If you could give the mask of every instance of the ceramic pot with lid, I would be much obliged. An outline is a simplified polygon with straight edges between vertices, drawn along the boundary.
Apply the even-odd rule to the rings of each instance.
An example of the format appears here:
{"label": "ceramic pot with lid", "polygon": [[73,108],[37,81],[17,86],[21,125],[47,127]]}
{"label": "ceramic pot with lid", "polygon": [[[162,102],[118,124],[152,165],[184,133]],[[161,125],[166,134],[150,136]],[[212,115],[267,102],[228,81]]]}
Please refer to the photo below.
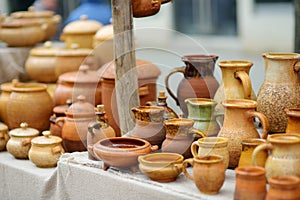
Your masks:
{"label": "ceramic pot with lid", "polygon": [[39,131],[36,129],[28,127],[30,126],[25,122],[20,123],[20,128],[16,128],[9,131],[10,138],[7,143],[6,147],[8,152],[18,159],[28,159],[28,153],[30,149],[31,145],[31,140],[39,135]]}
{"label": "ceramic pot with lid", "polygon": [[29,158],[37,167],[46,168],[55,167],[62,153],[64,153],[64,150],[61,143],[62,143],[62,139],[61,138],[56,136],[52,136],[50,131],[43,131],[42,134],[44,135],[32,139],[31,142],[31,147],[28,154]]}
{"label": "ceramic pot with lid", "polygon": [[3,123],[0,122],[0,151],[2,151],[6,149],[6,145],[10,137],[9,138],[8,131],[8,126]]}

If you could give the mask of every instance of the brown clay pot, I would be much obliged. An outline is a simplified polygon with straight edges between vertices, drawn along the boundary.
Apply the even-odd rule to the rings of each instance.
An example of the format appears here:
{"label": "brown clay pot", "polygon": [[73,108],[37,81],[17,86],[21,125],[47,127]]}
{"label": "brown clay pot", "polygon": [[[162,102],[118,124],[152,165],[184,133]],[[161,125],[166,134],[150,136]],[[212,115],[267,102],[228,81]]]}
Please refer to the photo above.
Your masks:
{"label": "brown clay pot", "polygon": [[1,84],[0,104],[0,119],[6,124],[8,124],[7,109],[7,102],[9,101],[10,95],[12,91],[12,87],[19,82],[17,81],[19,80],[15,79],[11,82]]}
{"label": "brown clay pot", "polygon": [[280,177],[270,177],[268,180],[269,186],[270,184],[269,190],[266,197],[266,200],[278,200],[282,199],[289,200],[293,200],[300,199],[300,189],[299,191],[300,185],[300,181],[299,177],[295,176],[282,176]]}
{"label": "brown clay pot", "polygon": [[132,7],[133,17],[143,17],[150,16],[154,15],[159,12],[161,5],[161,0],[132,0]]}
{"label": "brown clay pot", "polygon": [[2,151],[6,150],[6,145],[10,137],[9,138],[8,131],[8,126],[3,123],[0,122],[0,151]]}
{"label": "brown clay pot", "polygon": [[287,126],[285,132],[287,134],[300,134],[300,108],[291,108],[289,109],[285,109],[285,110],[287,117]]}

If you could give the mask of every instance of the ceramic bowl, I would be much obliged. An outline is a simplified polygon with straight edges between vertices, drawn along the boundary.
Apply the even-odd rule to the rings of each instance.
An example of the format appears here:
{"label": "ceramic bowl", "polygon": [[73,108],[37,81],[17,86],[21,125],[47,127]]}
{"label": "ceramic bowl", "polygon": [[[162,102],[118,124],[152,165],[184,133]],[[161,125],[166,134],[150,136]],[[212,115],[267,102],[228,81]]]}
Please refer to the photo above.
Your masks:
{"label": "ceramic bowl", "polygon": [[128,137],[127,138],[123,137],[113,137],[109,138],[106,138],[99,141],[93,145],[93,152],[96,158],[104,162],[104,170],[107,170],[111,166],[121,168],[126,168],[130,169],[134,172],[138,171],[137,170],[138,160],[138,156],[144,155],[149,153],[158,149],[158,146],[153,146],[147,141],[143,139]]}
{"label": "ceramic bowl", "polygon": [[152,180],[159,182],[170,182],[175,181],[177,177],[182,171],[182,163],[184,159],[185,158],[181,155],[176,153],[155,153],[137,157],[138,158],[139,164],[139,169]]}

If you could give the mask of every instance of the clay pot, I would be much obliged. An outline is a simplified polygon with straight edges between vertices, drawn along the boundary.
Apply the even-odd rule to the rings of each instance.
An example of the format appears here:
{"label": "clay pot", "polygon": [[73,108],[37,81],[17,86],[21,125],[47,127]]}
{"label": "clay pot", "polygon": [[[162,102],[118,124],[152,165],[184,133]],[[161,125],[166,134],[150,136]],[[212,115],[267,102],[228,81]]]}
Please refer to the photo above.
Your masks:
{"label": "clay pot", "polygon": [[295,176],[283,176],[279,177],[270,177],[268,180],[269,186],[270,184],[269,190],[266,197],[266,200],[280,200],[278,199],[293,200],[300,199],[300,189],[299,191],[300,185],[300,181],[299,177]]}
{"label": "clay pot", "polygon": [[258,103],[252,100],[240,99],[232,99],[230,100],[225,100],[222,104],[225,108],[225,113],[223,126],[218,134],[218,137],[222,137],[229,138],[228,148],[229,150],[229,168],[233,169],[237,167],[240,157],[242,149],[242,145],[241,143],[243,139],[254,138],[260,138],[260,134],[258,132],[255,127],[253,118],[256,117],[261,121],[263,127],[263,131],[261,135],[261,138],[266,139],[268,135],[269,126],[267,118],[261,113],[255,111]]}
{"label": "clay pot", "polygon": [[[213,155],[209,155],[211,156],[201,157],[203,158],[197,157],[186,159],[183,163],[183,171],[186,177],[194,181],[195,184],[201,193],[208,194],[217,194],[223,185],[225,178],[225,171],[226,169],[224,165],[223,159],[221,156]],[[193,169],[193,175],[190,175],[186,169],[188,164],[192,165]]]}
{"label": "clay pot", "polygon": [[10,82],[1,84],[0,90],[1,88],[0,101],[0,117],[2,121],[6,124],[8,124],[7,109],[7,102],[9,101],[10,95],[12,91],[12,87],[18,83],[18,81],[19,80],[15,79]]}
{"label": "clay pot", "polygon": [[96,157],[104,162],[104,166],[103,169],[106,170],[111,166],[121,168],[130,168],[133,172],[137,171],[138,160],[138,156],[144,155],[157,150],[159,146],[151,146],[151,144],[145,140],[137,138],[133,138],[129,137],[125,138],[119,137],[114,137],[110,138],[106,138],[99,141],[93,145],[93,150]]}
{"label": "clay pot", "polygon": [[244,166],[246,167],[238,167],[235,169],[236,177],[236,182],[234,195],[234,199],[239,200],[264,200],[267,192],[266,189],[266,179],[265,174],[266,172],[264,168],[260,167],[248,166]]}
{"label": "clay pot", "polygon": [[66,45],[67,48],[71,48],[71,45],[74,43],[78,44],[80,49],[81,48],[87,48],[92,49],[93,47],[93,38],[97,31],[102,28],[103,25],[99,22],[94,20],[89,20],[87,16],[88,15],[82,15],[79,20],[74,21],[68,24],[63,28],[62,33],[60,37],[60,40],[64,41]]}
{"label": "clay pot", "polygon": [[86,97],[86,101],[96,106],[96,105],[101,104],[102,99],[101,98],[101,83],[99,82],[99,78],[96,71],[90,70],[89,65],[81,65],[78,71],[68,72],[60,75],[57,82],[57,86],[54,92],[54,101],[55,105],[65,105],[67,100],[70,99],[74,102],[79,95],[83,95]]}
{"label": "clay pot", "polygon": [[61,138],[56,136],[52,136],[50,131],[43,131],[42,134],[44,135],[35,138],[31,140],[31,147],[28,154],[30,160],[38,167],[44,168],[48,168],[55,167],[62,153],[64,153],[64,150],[61,144],[62,143],[62,139]]}
{"label": "clay pot", "polygon": [[133,17],[143,17],[150,16],[154,15],[159,12],[161,5],[161,0],[132,0],[131,5],[132,3],[132,7]]}
{"label": "clay pot", "polygon": [[267,178],[275,176],[279,176],[292,175],[300,176],[300,136],[298,135],[275,134],[271,134],[267,139],[267,143],[259,145],[254,151],[252,155],[252,164],[257,166],[257,160],[256,162],[257,155],[260,151],[267,150],[271,152],[268,157],[265,164],[266,174]]}
{"label": "clay pot", "polygon": [[287,134],[300,134],[300,108],[291,108],[289,109],[285,109],[285,110],[287,117],[287,126],[285,132]]}
{"label": "clay pot", "polygon": [[36,129],[28,127],[27,123],[24,122],[20,124],[20,128],[13,129],[9,131],[10,138],[7,143],[6,147],[8,152],[18,159],[28,159],[28,153],[30,149],[31,145],[31,140],[39,135],[39,131]]}
{"label": "clay pot", "polygon": [[196,141],[192,143],[191,148],[191,152],[194,158],[195,157],[204,157],[210,155],[218,155],[223,157],[223,160],[225,168],[227,169],[229,162],[229,154],[227,146],[228,146],[228,138],[216,137],[204,137],[206,138],[201,138]]}
{"label": "clay pot", "polygon": [[300,54],[294,53],[264,53],[262,55],[265,61],[265,72],[266,70],[264,81],[259,90],[257,99],[258,105],[257,110],[262,113],[266,115],[270,124],[270,132],[276,133],[281,133],[286,130],[287,122],[287,118],[286,114],[284,110],[287,108],[300,108],[300,79],[298,73],[300,70],[300,61],[299,63]]}
{"label": "clay pot", "polygon": [[[102,98],[102,104],[104,104],[106,108],[107,115],[109,123],[116,132],[116,136],[121,136],[121,132],[119,126],[119,121],[117,105],[116,101],[115,86],[115,67],[114,62],[109,62],[103,66],[98,70],[98,74],[99,74],[101,78]],[[151,101],[155,101],[156,97],[156,82],[158,77],[161,73],[160,69],[157,66],[150,62],[142,60],[137,60],[136,63],[138,78],[139,92],[138,90],[140,101],[140,105],[146,105],[147,102]]]}
{"label": "clay pot", "polygon": [[[243,139],[241,143],[242,145],[242,149],[241,154],[238,165],[239,167],[246,166],[251,166],[252,164],[252,155],[254,150],[257,146],[261,144],[266,143],[266,140],[258,138],[253,138],[249,139]],[[268,155],[268,151],[264,150],[266,151],[261,151],[257,154],[256,158],[257,166],[264,167],[265,167],[265,163],[267,159]]]}
{"label": "clay pot", "polygon": [[167,152],[176,153],[180,154],[184,156],[184,158],[188,158],[192,157],[191,148],[191,146],[195,139],[201,138],[202,137],[206,137],[206,134],[198,130],[193,128],[193,125],[194,121],[190,119],[180,118],[175,118],[173,119],[166,120],[165,119],[164,124],[166,131],[166,138],[163,142],[161,148],[162,152]]}
{"label": "clay pot", "polygon": [[6,145],[10,137],[9,138],[8,131],[8,126],[3,123],[0,122],[0,151],[2,151],[6,150]]}
{"label": "clay pot", "polygon": [[[219,56],[211,55],[188,55],[182,57],[182,61],[185,63],[185,67],[174,68],[165,78],[165,82],[166,88],[171,97],[175,100],[177,104],[181,109],[183,111],[184,117],[188,117],[188,112],[186,104],[184,101],[188,98],[213,98],[217,89],[219,84],[213,75],[214,71],[215,63]],[[169,80],[171,75],[176,73],[182,73],[185,77],[179,83],[177,90],[177,97],[171,90],[169,86]]]}
{"label": "clay pot", "polygon": [[65,113],[67,117],[57,117],[55,123],[63,130],[61,131],[63,142],[63,146],[66,152],[83,151],[87,151],[87,132],[89,123],[95,122],[95,118],[94,106],[86,101],[85,96],[81,95],[77,97],[77,101],[72,104]]}
{"label": "clay pot", "polygon": [[173,153],[153,153],[151,154],[144,155],[138,157],[139,165],[139,169],[152,180],[154,181],[161,182],[170,182],[175,181],[177,177],[182,171],[183,156],[179,154]]}
{"label": "clay pot", "polygon": [[31,127],[40,130],[38,131],[48,130],[50,124],[49,119],[52,113],[53,105],[53,101],[50,95],[47,90],[47,85],[39,83],[18,83],[12,87],[12,92],[9,100],[7,103],[7,109],[8,125],[9,129],[17,128],[22,122],[26,121]]}

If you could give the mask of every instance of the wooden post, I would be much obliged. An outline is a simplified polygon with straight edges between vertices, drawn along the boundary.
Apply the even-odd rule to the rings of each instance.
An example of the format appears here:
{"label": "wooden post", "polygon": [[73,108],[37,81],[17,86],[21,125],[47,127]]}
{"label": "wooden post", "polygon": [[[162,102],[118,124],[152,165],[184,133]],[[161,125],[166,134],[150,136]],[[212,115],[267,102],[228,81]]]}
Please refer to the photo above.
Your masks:
{"label": "wooden post", "polygon": [[133,19],[131,5],[131,0],[111,0],[112,6],[113,23],[114,35],[114,59],[116,68],[115,69],[116,73],[115,82],[116,97],[121,133],[123,135],[133,128],[134,123],[131,117],[131,113],[130,109],[135,106],[139,105],[138,86],[137,72],[136,68],[135,49],[133,29]]}

